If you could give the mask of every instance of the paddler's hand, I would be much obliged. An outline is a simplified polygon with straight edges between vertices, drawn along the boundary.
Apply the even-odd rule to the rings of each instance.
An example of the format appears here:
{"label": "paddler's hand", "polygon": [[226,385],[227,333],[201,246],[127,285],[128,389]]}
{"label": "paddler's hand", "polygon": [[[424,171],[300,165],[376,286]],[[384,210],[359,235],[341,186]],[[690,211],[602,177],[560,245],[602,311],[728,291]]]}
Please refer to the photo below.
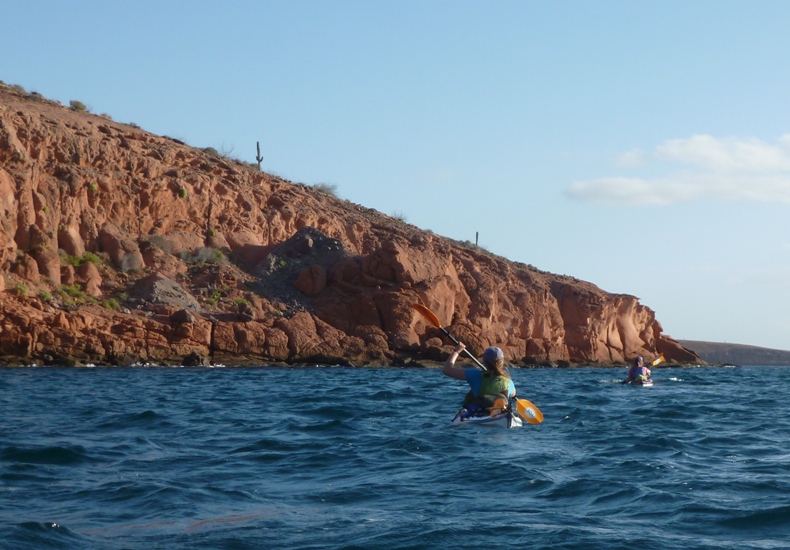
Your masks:
{"label": "paddler's hand", "polygon": [[459,354],[465,349],[465,345],[459,342],[456,346],[453,351],[448,357],[442,369],[442,373],[453,378],[461,380],[466,380],[465,370],[463,368],[455,366],[455,362]]}

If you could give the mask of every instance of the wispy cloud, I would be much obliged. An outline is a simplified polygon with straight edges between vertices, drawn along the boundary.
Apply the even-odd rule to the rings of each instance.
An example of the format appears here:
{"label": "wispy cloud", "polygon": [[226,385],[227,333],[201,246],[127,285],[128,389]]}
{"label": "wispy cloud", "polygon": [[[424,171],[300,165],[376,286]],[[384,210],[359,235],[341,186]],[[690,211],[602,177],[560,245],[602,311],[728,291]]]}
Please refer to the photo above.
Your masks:
{"label": "wispy cloud", "polygon": [[577,200],[612,204],[655,205],[706,199],[764,201],[790,203],[790,133],[781,137],[775,145],[757,139],[717,138],[707,135],[698,135],[685,139],[668,140],[648,153],[637,150],[627,151],[616,159],[616,166],[655,171],[656,167],[668,169],[668,175],[643,177],[607,177],[574,182],[566,191],[567,195]]}

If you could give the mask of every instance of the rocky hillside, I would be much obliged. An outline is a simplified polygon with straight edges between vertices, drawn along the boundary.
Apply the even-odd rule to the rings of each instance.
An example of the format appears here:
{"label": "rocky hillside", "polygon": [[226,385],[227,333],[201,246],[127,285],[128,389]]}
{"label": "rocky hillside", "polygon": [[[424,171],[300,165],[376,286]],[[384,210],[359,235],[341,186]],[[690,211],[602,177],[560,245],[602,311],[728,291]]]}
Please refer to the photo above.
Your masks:
{"label": "rocky hillside", "polygon": [[401,364],[420,359],[442,359],[450,349],[439,333],[409,306],[417,301],[428,306],[452,333],[478,354],[488,345],[499,345],[513,364],[619,364],[638,354],[648,357],[661,353],[674,362],[700,362],[698,356],[664,335],[653,311],[629,295],[608,293],[585,281],[551,274],[489,254],[471,244],[452,241],[320,190],[257,171],[257,167],[99,116],[5,85],[0,85],[0,361],[6,364],[208,364],[318,363],[327,364]]}

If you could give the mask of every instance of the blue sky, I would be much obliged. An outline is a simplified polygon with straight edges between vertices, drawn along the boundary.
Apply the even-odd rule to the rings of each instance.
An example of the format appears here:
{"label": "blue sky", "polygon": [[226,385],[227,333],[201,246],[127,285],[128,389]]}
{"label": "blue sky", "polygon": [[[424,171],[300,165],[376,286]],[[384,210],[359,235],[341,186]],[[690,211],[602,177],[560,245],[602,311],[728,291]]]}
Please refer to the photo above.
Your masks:
{"label": "blue sky", "polygon": [[454,239],[475,241],[494,253],[550,272],[578,277],[611,292],[633,294],[654,310],[670,337],[790,349],[790,133],[789,108],[790,2],[768,1],[405,1],[82,1],[6,0],[0,9],[0,79],[65,103],[79,99],[94,111],[200,147],[211,146],[254,163],[256,141],[262,143],[263,169],[295,182],[336,184],[338,195]]}

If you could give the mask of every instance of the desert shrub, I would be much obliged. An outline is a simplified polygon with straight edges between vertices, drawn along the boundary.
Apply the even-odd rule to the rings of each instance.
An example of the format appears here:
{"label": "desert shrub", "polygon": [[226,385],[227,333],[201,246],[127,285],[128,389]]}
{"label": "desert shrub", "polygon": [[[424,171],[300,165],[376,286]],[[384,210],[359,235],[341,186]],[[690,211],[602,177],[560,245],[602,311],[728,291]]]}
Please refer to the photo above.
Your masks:
{"label": "desert shrub", "polygon": [[337,184],[321,183],[317,183],[312,186],[314,190],[318,191],[318,192],[332,196],[337,198]]}
{"label": "desert shrub", "polygon": [[221,291],[215,290],[211,292],[208,298],[205,299],[205,301],[209,306],[213,307],[217,306],[222,295]]}
{"label": "desert shrub", "polygon": [[52,295],[49,291],[45,290],[40,290],[37,294],[38,297],[44,302],[48,302],[52,301]]}
{"label": "desert shrub", "polygon": [[57,292],[61,295],[79,299],[83,298],[86,296],[84,292],[81,287],[77,283],[72,285],[61,285]]}
{"label": "desert shrub", "polygon": [[120,305],[118,301],[114,298],[110,298],[102,302],[102,306],[106,309],[113,310],[118,310],[120,309]]}
{"label": "desert shrub", "polygon": [[58,252],[60,256],[62,265],[69,264],[75,267],[77,267],[85,263],[90,262],[98,266],[102,264],[102,258],[98,255],[92,252],[87,252],[81,257],[69,255],[63,250],[59,248]]}
{"label": "desert shrub", "polygon": [[164,252],[168,254],[172,253],[172,246],[169,240],[163,236],[159,235],[152,235],[149,239],[149,244],[152,246],[160,249]]}
{"label": "desert shrub", "polygon": [[82,258],[82,263],[89,262],[93,263],[94,265],[98,266],[102,264],[102,258],[98,255],[92,252],[86,252]]}
{"label": "desert shrub", "polygon": [[183,198],[187,198],[188,194],[188,191],[185,189],[187,188],[180,188],[178,192],[179,197]]}
{"label": "desert shrub", "polygon": [[215,248],[209,248],[204,246],[195,250],[195,254],[194,258],[197,263],[210,264],[216,264],[220,263],[225,259],[225,255]]}
{"label": "desert shrub", "polygon": [[394,213],[393,211],[392,217],[397,220],[404,222],[406,222],[406,215],[399,211],[395,211]]}
{"label": "desert shrub", "polygon": [[16,284],[12,289],[12,291],[16,294],[21,297],[27,297],[28,293],[28,289],[26,285],[22,284]]}
{"label": "desert shrub", "polygon": [[225,258],[222,252],[216,249],[208,247],[202,247],[197,249],[191,254],[184,252],[180,254],[182,260],[188,263],[195,264],[217,264],[222,262]]}
{"label": "desert shrub", "polygon": [[80,101],[76,100],[71,100],[69,104],[72,109],[79,112],[83,112],[88,111],[88,107],[85,104]]}

